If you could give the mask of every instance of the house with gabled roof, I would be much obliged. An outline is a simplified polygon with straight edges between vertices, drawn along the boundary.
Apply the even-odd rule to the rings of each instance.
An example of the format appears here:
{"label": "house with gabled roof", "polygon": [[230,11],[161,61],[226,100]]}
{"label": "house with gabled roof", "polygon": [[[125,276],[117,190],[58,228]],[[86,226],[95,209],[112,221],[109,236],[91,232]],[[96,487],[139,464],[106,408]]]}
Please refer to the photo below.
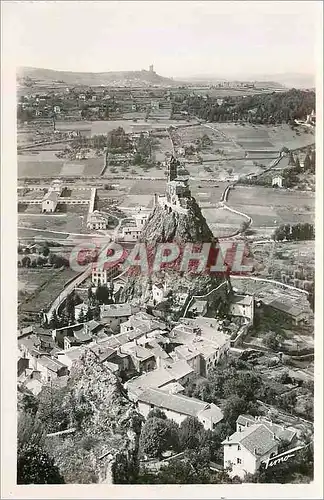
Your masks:
{"label": "house with gabled roof", "polygon": [[138,412],[146,418],[151,410],[155,408],[161,409],[169,419],[173,420],[179,424],[188,417],[196,417],[203,425],[206,430],[210,430],[215,429],[217,425],[223,418],[223,414],[220,408],[213,403],[209,403],[177,393],[178,394],[168,393],[160,389],[150,388],[140,394],[137,401]]}
{"label": "house with gabled roof", "polygon": [[265,417],[254,417],[250,415],[240,415],[236,422],[236,432],[226,438],[222,443],[224,447],[224,468],[229,469],[229,473],[232,477],[237,476],[243,479],[247,473],[255,474],[262,462],[278,454],[279,443],[284,441],[293,444],[297,434],[296,430],[292,428],[287,428],[281,425],[274,423]]}

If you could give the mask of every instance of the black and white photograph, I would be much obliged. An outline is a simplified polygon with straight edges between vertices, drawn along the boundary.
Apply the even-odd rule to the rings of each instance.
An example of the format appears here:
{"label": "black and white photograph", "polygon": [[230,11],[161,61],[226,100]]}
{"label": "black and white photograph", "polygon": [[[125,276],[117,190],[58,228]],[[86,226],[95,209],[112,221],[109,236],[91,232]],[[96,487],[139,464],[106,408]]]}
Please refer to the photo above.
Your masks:
{"label": "black and white photograph", "polygon": [[[13,126],[11,160],[2,160],[2,246],[11,263],[2,257],[2,301],[12,298],[13,309],[3,306],[2,341],[13,345],[2,353],[4,386],[2,411],[11,428],[13,448],[2,452],[3,468],[11,460],[15,482],[4,498],[22,498],[19,487],[57,485],[41,498],[73,498],[63,493],[73,485],[101,486],[109,499],[111,486],[125,485],[118,498],[129,498],[139,490],[148,499],[157,484],[181,498],[174,486],[188,485],[180,494],[204,499],[203,487],[208,486],[208,498],[221,498],[220,488],[234,488],[222,498],[252,498],[255,487],[259,498],[297,498],[301,490],[306,498],[322,498],[322,408],[322,392],[316,382],[322,375],[322,281],[321,270],[322,182],[322,102],[317,95],[322,85],[322,1],[3,1],[2,22],[7,37],[4,50],[9,69],[2,67],[2,102]],[[9,114],[9,92],[14,101]],[[2,135],[2,148],[10,147]],[[10,71],[15,80],[6,81]]]}

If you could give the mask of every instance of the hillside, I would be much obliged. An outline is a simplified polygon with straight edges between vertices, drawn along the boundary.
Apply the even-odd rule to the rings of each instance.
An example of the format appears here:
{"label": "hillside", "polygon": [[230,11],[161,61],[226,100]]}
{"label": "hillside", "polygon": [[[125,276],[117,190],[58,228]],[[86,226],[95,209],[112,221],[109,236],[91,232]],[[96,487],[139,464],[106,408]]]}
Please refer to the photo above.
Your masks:
{"label": "hillside", "polygon": [[58,71],[49,69],[25,67],[17,69],[17,76],[18,80],[31,79],[36,84],[41,84],[64,83],[68,85],[101,86],[149,86],[153,85],[170,86],[180,84],[169,78],[163,77],[154,72],[145,70],[137,71],[106,72],[98,73],[75,72],[67,71]]}

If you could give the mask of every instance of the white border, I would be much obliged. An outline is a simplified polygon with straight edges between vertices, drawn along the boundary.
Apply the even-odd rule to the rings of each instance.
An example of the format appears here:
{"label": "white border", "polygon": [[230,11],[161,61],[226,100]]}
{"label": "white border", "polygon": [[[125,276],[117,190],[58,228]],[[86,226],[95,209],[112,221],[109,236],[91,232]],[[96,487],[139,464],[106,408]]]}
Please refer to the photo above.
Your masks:
{"label": "white border", "polygon": [[[323,5],[319,0],[317,58],[318,63],[317,82],[317,105],[316,109],[317,121],[316,131],[317,151],[316,224],[316,312],[315,345],[315,474],[314,482],[309,485],[244,484],[236,485],[200,485],[150,486],[84,485],[16,486],[16,479],[16,336],[16,292],[17,288],[16,265],[16,229],[17,225],[16,202],[17,165],[16,156],[16,88],[14,55],[15,51],[15,26],[14,19],[10,12],[11,2],[3,1],[1,5],[2,40],[1,47],[1,141],[2,146],[1,157],[1,330],[2,334],[1,357],[1,473],[2,498],[32,499],[45,498],[51,499],[66,498],[132,498],[136,499],[149,498],[181,499],[192,498],[244,498],[248,499],[261,498],[322,498],[323,444],[323,377],[323,312],[322,308],[323,288],[323,155],[322,149],[323,145],[323,33],[322,29]],[[287,23],[287,30],[291,29]]]}

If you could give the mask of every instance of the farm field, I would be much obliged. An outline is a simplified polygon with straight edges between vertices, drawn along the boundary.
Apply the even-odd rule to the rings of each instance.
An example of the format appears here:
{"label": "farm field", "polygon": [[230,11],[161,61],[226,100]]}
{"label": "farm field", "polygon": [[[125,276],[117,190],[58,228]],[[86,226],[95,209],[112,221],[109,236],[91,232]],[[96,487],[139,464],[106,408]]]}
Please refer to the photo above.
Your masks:
{"label": "farm field", "polygon": [[239,144],[242,144],[247,151],[259,150],[268,150],[280,151],[282,147],[287,146],[290,150],[309,145],[315,142],[315,134],[312,129],[300,128],[294,130],[289,126],[284,124],[275,126],[263,125],[259,125],[232,123],[215,123],[211,125],[216,128],[221,132]]}
{"label": "farm field", "polygon": [[24,154],[17,157],[18,165],[18,177],[39,177],[39,178],[67,176],[99,176],[104,164],[103,158],[95,158],[80,160],[69,161],[60,159],[55,156],[55,151],[44,150],[37,153]]}
{"label": "farm field", "polygon": [[[275,227],[285,223],[314,222],[315,201],[315,197],[313,193],[298,192],[283,190],[276,190],[272,188],[267,188],[259,186],[245,187],[241,186],[237,186],[230,192],[227,204],[233,208],[249,215],[253,220],[253,224],[252,228],[258,228]],[[267,200],[267,205],[264,204],[264,200]]]}
{"label": "farm field", "polygon": [[18,223],[19,227],[29,228],[34,228],[43,230],[58,231],[66,233],[74,232],[79,233],[89,232],[86,227],[86,220],[88,207],[80,205],[80,206],[74,206],[73,209],[78,207],[79,211],[79,214],[73,213],[66,213],[61,216],[53,215],[55,216],[50,216],[39,214],[30,215],[26,214],[18,214]]}
{"label": "farm field", "polygon": [[69,122],[67,121],[57,122],[57,130],[64,131],[68,131],[79,130],[84,132],[89,131],[91,136],[105,134],[118,127],[123,127],[126,133],[133,133],[160,128],[166,128],[172,126],[180,126],[184,124],[183,120],[172,120],[166,119],[156,120],[139,120],[136,122],[130,119],[121,120],[101,121],[86,122],[82,121]]}
{"label": "farm field", "polygon": [[214,235],[217,237],[225,237],[229,236],[234,233],[239,229],[241,225],[246,219],[223,208],[202,208],[202,213]]}
{"label": "farm field", "polygon": [[37,241],[44,240],[64,240],[70,235],[65,232],[58,232],[47,230],[34,230],[31,228],[19,226],[18,229],[18,236],[19,240]]}
{"label": "farm field", "polygon": [[19,312],[20,314],[30,312],[39,311],[43,308],[47,308],[53,300],[60,292],[68,281],[77,275],[77,273],[70,269],[58,270],[54,270],[50,268],[46,269],[42,268],[28,269],[18,268],[18,281],[20,290],[18,292]]}
{"label": "farm field", "polygon": [[176,139],[183,146],[195,143],[197,139],[207,135],[213,143],[205,147],[198,153],[202,163],[194,163],[186,159],[186,166],[191,176],[198,177],[208,177],[211,173],[217,180],[223,180],[244,175],[253,174],[259,174],[277,158],[282,145],[280,147],[271,141],[269,131],[270,127],[262,126],[245,125],[233,123],[207,123],[187,128],[178,128],[175,134]]}

